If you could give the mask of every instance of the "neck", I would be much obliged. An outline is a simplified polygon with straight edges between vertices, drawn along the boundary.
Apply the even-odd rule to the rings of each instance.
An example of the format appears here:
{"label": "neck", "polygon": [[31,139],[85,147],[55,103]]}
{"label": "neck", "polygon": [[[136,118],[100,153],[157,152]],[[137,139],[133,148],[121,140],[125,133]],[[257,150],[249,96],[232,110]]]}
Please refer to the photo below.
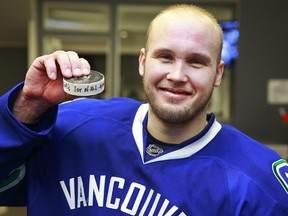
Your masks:
{"label": "neck", "polygon": [[198,115],[198,116],[187,122],[183,123],[176,124],[164,122],[160,119],[152,112],[149,110],[148,120],[148,124],[147,127],[150,134],[157,139],[163,142],[168,143],[175,144],[179,144],[195,136],[201,132],[205,127],[207,123],[206,118],[206,112],[204,112]]}

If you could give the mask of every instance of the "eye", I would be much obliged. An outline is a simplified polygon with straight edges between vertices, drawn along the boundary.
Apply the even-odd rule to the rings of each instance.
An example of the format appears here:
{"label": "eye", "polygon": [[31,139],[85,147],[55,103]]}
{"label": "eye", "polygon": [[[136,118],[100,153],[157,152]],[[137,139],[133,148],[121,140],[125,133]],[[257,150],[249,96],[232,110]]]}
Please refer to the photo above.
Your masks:
{"label": "eye", "polygon": [[168,63],[172,61],[173,60],[173,56],[169,54],[162,54],[158,56],[158,59],[161,59],[159,60],[165,63]]}
{"label": "eye", "polygon": [[206,62],[201,59],[197,58],[192,58],[194,59],[189,59],[187,63],[193,67],[198,68],[200,68],[206,65]]}
{"label": "eye", "polygon": [[210,60],[209,56],[204,55],[200,54],[195,54],[187,58],[187,64],[188,64],[193,67],[197,68],[201,68],[207,66],[211,63],[211,58]]}

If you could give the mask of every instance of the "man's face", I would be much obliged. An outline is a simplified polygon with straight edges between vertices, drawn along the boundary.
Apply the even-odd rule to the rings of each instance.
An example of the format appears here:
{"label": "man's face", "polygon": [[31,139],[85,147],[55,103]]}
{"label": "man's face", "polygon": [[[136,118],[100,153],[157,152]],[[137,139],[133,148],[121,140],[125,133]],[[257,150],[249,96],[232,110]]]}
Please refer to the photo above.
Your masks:
{"label": "man's face", "polygon": [[216,39],[214,40],[216,32],[209,24],[192,20],[186,20],[183,18],[175,18],[168,21],[159,20],[151,30],[148,42],[148,50],[142,49],[139,58],[139,73],[143,78],[144,90],[153,113],[160,119],[165,122],[175,124],[184,123],[204,115],[206,115],[208,104],[214,87],[220,85],[224,65],[222,62],[218,65],[217,58],[218,52]]}

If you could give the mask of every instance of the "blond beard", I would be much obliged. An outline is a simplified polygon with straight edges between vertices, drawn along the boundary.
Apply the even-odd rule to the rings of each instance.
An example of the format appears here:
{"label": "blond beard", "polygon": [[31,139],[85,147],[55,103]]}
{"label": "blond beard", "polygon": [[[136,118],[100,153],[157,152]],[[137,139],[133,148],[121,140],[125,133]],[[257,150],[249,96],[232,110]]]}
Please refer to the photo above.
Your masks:
{"label": "blond beard", "polygon": [[183,124],[188,122],[193,121],[203,115],[204,112],[206,116],[206,114],[207,110],[210,99],[213,92],[213,88],[212,87],[208,93],[207,93],[206,97],[202,98],[198,102],[193,104],[193,106],[189,107],[183,105],[182,107],[178,107],[173,106],[174,103],[177,106],[177,101],[170,100],[168,105],[164,105],[158,102],[157,101],[157,96],[152,94],[149,86],[144,83],[143,81],[145,95],[153,113],[162,121],[166,123],[173,124]]}

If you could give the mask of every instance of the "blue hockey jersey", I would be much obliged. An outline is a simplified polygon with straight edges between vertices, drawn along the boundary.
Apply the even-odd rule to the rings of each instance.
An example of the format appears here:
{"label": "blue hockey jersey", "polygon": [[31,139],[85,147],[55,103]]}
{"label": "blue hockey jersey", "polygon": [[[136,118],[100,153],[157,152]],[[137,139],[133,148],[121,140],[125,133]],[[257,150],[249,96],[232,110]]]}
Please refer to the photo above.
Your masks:
{"label": "blue hockey jersey", "polygon": [[166,215],[196,216],[219,215],[249,215],[257,216],[270,215],[281,216],[288,215],[288,164],[274,151],[255,141],[234,128],[216,121],[213,114],[208,116],[208,125],[199,135],[169,149],[147,161],[145,160],[147,135],[146,123],[149,106],[127,98],[117,98],[105,100],[81,99],[61,104],[47,112],[41,121],[35,125],[24,125],[16,120],[10,111],[21,84],[0,98],[0,205],[28,205],[28,216],[81,215],[117,216],[124,215]]}

